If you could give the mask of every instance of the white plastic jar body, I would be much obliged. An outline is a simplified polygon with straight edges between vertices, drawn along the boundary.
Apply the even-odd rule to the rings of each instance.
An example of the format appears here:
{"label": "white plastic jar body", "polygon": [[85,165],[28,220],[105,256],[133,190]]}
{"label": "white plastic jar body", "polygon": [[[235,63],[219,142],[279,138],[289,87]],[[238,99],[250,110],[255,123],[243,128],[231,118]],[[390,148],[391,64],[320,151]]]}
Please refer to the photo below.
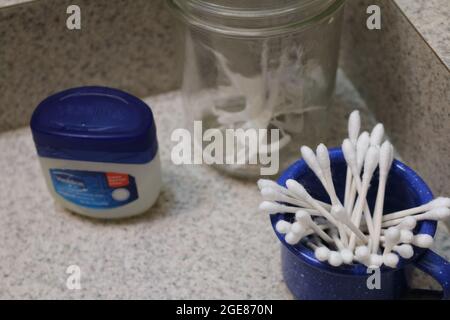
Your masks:
{"label": "white plastic jar body", "polygon": [[[58,203],[67,209],[76,213],[93,218],[108,219],[114,219],[134,216],[143,213],[152,207],[157,199],[160,192],[162,183],[159,151],[150,162],[142,164],[132,164],[97,162],[69,160],[43,157],[39,157],[40,162],[44,175],[48,189]],[[108,172],[124,174],[134,177],[137,191],[137,199],[118,207],[103,209],[92,208],[80,205],[67,200],[56,191],[51,174],[51,170],[76,170],[82,172],[108,173]]]}

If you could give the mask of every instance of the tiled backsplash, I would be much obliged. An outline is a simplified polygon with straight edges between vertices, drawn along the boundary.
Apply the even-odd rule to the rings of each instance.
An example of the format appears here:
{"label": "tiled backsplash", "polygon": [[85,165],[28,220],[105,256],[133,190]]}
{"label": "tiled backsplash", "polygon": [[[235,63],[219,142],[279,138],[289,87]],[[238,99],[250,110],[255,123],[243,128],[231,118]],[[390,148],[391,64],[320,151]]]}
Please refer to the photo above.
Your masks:
{"label": "tiled backsplash", "polygon": [[[163,0],[78,0],[77,4],[82,8],[82,31],[68,31],[65,25],[67,6],[72,2],[65,0],[38,0],[10,6],[13,1],[0,2],[0,131],[26,125],[33,109],[40,100],[53,92],[69,87],[84,85],[104,85],[121,88],[139,96],[146,96],[176,89],[180,82],[181,69],[177,62],[177,41],[174,30],[175,20],[166,9]],[[393,0],[347,0],[346,21],[343,32],[341,65],[379,120],[384,122],[388,131],[403,158],[428,181],[436,193],[444,193],[450,189],[450,164],[448,157],[450,150],[450,113],[449,109],[450,93],[450,72],[429,46]],[[366,7],[371,4],[379,4],[382,8],[382,31],[368,31],[366,27]]]}

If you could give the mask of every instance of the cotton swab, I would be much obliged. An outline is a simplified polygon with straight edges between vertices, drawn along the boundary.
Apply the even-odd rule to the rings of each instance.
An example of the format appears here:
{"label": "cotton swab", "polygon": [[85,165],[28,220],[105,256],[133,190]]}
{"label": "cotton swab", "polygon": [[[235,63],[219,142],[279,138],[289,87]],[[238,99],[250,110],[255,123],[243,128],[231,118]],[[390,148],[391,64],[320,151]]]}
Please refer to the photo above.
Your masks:
{"label": "cotton swab", "polygon": [[385,191],[388,174],[392,164],[394,155],[392,144],[387,141],[382,144],[380,151],[379,170],[379,183],[377,193],[376,202],[374,210],[373,219],[374,223],[374,233],[372,237],[373,242],[372,253],[378,252],[381,229],[383,209],[384,205]]}
{"label": "cotton swab", "polygon": [[[369,232],[372,236],[373,230],[372,218],[365,198],[366,196],[370,181],[378,163],[379,152],[377,147],[371,147],[368,149],[364,163],[365,168],[363,176],[363,182],[365,179],[365,186],[359,176],[359,171],[357,167],[357,156],[349,140],[345,139],[342,145],[342,148],[345,159],[352,171],[353,177],[353,181],[358,189],[359,197],[363,202],[361,204],[363,207],[357,210],[353,209],[352,217],[352,221],[356,223],[359,228],[360,218],[361,220],[361,211],[364,210],[364,215]],[[363,185],[366,190],[363,190]]]}
{"label": "cotton swab", "polygon": [[[350,114],[348,124],[349,141],[356,147],[357,143],[359,139],[358,137],[361,126],[361,120],[359,111],[355,110]],[[347,204],[348,206],[349,200],[352,177],[351,171],[349,167],[347,167],[346,180],[345,186],[344,205],[345,208],[348,209]]]}
{"label": "cotton swab", "polygon": [[417,207],[388,214],[383,216],[383,221],[387,221],[421,213],[432,210],[433,209],[441,207],[450,207],[450,198],[439,197],[429,202],[428,203]]}
{"label": "cotton swab", "polygon": [[[328,148],[324,144],[320,144],[316,149],[317,159],[319,165],[324,175],[326,183],[328,187],[327,189],[330,195],[330,198],[333,199],[332,204],[339,205],[342,207],[342,205],[337,196],[332,177],[331,170],[331,165],[330,161]],[[339,230],[340,237],[344,244],[348,246],[348,241],[347,234],[345,230],[342,226],[338,226]]]}
{"label": "cotton swab", "polygon": [[[358,200],[352,215],[352,220],[358,228],[361,221],[362,212],[364,211],[366,223],[370,234],[373,234],[373,228],[372,219],[368,210],[364,210],[367,203],[366,199],[368,188],[374,172],[378,164],[379,156],[379,151],[377,147],[370,147],[367,153],[364,165],[364,170],[362,183],[356,173],[355,155],[350,152],[349,140],[344,140],[343,146],[344,156],[350,160],[350,164],[354,172],[353,177],[359,191]],[[355,235],[351,235],[349,245],[350,249],[354,248],[355,242]]]}
{"label": "cotton swab", "polygon": [[[301,146],[301,153],[304,160],[308,166],[314,173],[320,181],[323,186],[327,192],[330,198],[332,205],[339,203],[338,199],[334,191],[333,193],[334,187],[327,179],[325,174],[322,169],[318,159],[314,153],[310,148],[306,146]],[[323,154],[321,154],[321,161],[326,162],[326,159],[323,159]],[[327,161],[329,162],[329,157]],[[328,149],[327,154],[328,156]]]}
{"label": "cotton swab", "polygon": [[[412,218],[417,222],[418,221],[429,220],[442,220],[447,218],[450,217],[450,209],[446,207],[439,207],[441,208],[436,208],[426,212],[422,214],[420,214],[413,216],[409,216]],[[389,220],[385,222],[382,223],[382,226],[385,227],[394,226],[399,224],[403,222],[405,218],[398,218],[400,219]]]}
{"label": "cotton swab", "polygon": [[334,243],[333,239],[320,228],[312,219],[309,213],[303,210],[298,210],[296,213],[296,218],[299,223],[304,225],[310,228],[314,231],[315,231],[317,235],[325,241],[329,243]]}
{"label": "cotton swab", "polygon": [[[356,166],[357,170],[356,171],[358,176],[360,175],[364,162],[365,157],[368,149],[370,145],[370,137],[369,133],[365,131],[360,136],[357,141],[356,148]],[[349,197],[344,205],[347,211],[351,214],[355,200],[356,194],[356,184],[352,176],[350,191]],[[352,173],[350,169],[350,174]]]}
{"label": "cotton swab", "polygon": [[325,177],[325,180],[327,184],[331,194],[330,196],[335,199],[335,204],[341,204],[337,196],[332,177],[331,170],[331,165],[330,161],[328,148],[323,144],[319,144],[319,145],[316,150],[317,158],[317,160],[322,171]]}
{"label": "cotton swab", "polygon": [[270,214],[281,213],[279,212],[288,213],[294,213],[300,208],[296,207],[292,207],[268,201],[263,201],[259,206],[259,210],[265,213]]}
{"label": "cotton swab", "polygon": [[[259,179],[257,183],[260,190],[261,190],[269,188],[281,194],[289,197],[294,198],[298,197],[299,196],[295,194],[290,191],[286,188],[280,185],[274,181],[266,179]],[[327,209],[331,209],[331,205],[318,200],[316,200],[320,205]],[[305,203],[304,199],[297,199],[298,200]]]}
{"label": "cotton swab", "polygon": [[403,244],[401,245],[397,245],[393,247],[393,251],[397,252],[402,258],[406,259],[410,259],[414,255],[414,251],[411,245],[407,244]]}

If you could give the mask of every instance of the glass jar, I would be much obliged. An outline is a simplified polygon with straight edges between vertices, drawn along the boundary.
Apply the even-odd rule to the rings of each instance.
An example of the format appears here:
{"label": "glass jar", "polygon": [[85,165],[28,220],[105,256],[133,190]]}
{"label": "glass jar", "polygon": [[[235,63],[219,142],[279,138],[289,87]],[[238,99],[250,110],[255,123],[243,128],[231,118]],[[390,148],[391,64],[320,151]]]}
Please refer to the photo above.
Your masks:
{"label": "glass jar", "polygon": [[[258,147],[256,152],[249,145],[252,140],[247,136],[249,144],[237,137],[232,147],[228,140],[223,142],[223,151],[207,156],[203,151],[203,160],[231,174],[241,176],[258,176],[262,173],[261,168],[266,165],[261,159],[279,153],[279,166],[281,170],[299,157],[300,145],[316,145],[327,138],[327,114],[334,88],[337,67],[343,7],[344,0],[169,0],[169,6],[183,22],[184,70],[182,88],[182,93],[188,128],[194,128],[193,121],[201,121],[203,134],[209,129],[219,129],[225,138],[227,129],[256,130]],[[204,151],[206,147],[218,135],[210,134],[205,137],[194,133],[194,147],[199,147]],[[239,158],[239,154],[246,154],[245,161]],[[274,128],[278,135],[271,135]]]}

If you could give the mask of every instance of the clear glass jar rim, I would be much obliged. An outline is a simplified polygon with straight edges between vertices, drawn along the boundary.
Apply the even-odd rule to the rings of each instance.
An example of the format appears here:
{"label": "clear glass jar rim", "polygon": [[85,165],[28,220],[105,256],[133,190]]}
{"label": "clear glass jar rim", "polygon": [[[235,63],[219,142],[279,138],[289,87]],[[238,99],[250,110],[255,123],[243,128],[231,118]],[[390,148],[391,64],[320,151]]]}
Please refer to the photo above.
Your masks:
{"label": "clear glass jar rim", "polygon": [[233,36],[269,36],[275,34],[291,31],[308,25],[326,18],[341,7],[345,0],[300,0],[284,5],[268,7],[240,7],[222,6],[202,0],[169,0],[168,3],[170,8],[188,24],[207,30]]}

